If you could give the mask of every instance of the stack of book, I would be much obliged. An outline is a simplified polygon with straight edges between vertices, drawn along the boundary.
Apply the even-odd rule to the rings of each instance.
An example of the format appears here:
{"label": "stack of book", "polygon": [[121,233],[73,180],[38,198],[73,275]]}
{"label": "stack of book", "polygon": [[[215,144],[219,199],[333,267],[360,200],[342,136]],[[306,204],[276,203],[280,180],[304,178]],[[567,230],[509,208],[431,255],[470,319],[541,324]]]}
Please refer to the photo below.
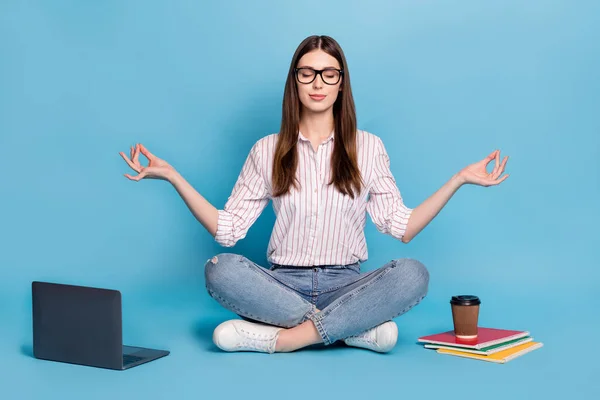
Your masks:
{"label": "stack of book", "polygon": [[437,353],[469,358],[497,363],[505,363],[513,359],[539,348],[543,346],[543,343],[535,341],[528,331],[511,330],[481,327],[478,327],[478,336],[476,341],[464,342],[456,337],[453,330],[441,333],[419,337],[418,341],[424,344],[424,348],[436,349]]}

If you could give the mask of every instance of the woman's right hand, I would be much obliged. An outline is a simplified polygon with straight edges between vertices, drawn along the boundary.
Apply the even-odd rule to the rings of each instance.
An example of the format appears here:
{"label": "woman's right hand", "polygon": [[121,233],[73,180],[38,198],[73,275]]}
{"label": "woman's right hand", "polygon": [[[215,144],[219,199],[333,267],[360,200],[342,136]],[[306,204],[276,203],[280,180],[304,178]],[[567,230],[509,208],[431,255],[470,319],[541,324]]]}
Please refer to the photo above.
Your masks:
{"label": "woman's right hand", "polygon": [[[165,161],[157,157],[150,152],[141,144],[137,144],[131,147],[130,152],[130,159],[122,152],[119,153],[131,168],[139,174],[136,177],[129,174],[124,174],[124,176],[133,181],[138,181],[145,178],[154,179],[169,180],[171,176],[175,173],[175,169]],[[139,161],[139,157],[140,151],[149,161],[148,167],[142,166]]]}

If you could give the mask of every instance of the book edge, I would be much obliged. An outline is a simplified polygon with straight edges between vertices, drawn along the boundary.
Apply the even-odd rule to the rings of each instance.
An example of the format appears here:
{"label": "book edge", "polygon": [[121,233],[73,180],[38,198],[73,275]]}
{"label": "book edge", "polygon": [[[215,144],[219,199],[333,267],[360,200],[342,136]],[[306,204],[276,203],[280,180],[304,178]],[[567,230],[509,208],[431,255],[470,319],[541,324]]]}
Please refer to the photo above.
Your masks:
{"label": "book edge", "polygon": [[534,341],[533,337],[530,336],[525,338],[521,341],[516,342],[487,351],[480,349],[462,348],[457,346],[453,347],[449,345],[444,344],[440,344],[426,343],[424,347],[432,349],[445,348],[450,350],[454,350],[468,352],[475,354],[485,355],[489,355],[518,346],[519,345],[527,343]]}
{"label": "book edge", "polygon": [[477,345],[478,350],[479,349],[508,341],[521,338],[529,335],[530,337],[530,332],[526,331],[523,331],[523,332],[509,336],[504,338],[491,341],[480,344]]}
{"label": "book edge", "polygon": [[441,349],[438,349],[437,353],[444,355],[454,356],[471,359],[487,362],[497,363],[498,364],[502,364],[506,363],[506,359],[505,358],[499,359],[491,358],[487,358],[483,355],[479,355],[479,356],[465,353],[461,354],[442,352],[438,351]]}
{"label": "book edge", "polygon": [[[520,332],[503,338],[477,344],[467,344],[469,343],[460,344],[461,347],[480,350],[484,347],[486,347],[515,339],[531,335],[529,331],[522,331]],[[422,343],[428,343],[437,344],[450,345],[449,342],[436,341],[436,340],[423,339],[423,337],[417,339]],[[445,331],[441,333],[446,333]]]}
{"label": "book edge", "polygon": [[505,358],[507,362],[514,359],[533,351],[542,347],[543,347],[543,343],[541,342],[537,342],[537,343],[530,346],[516,353],[510,355],[506,357]]}
{"label": "book edge", "polygon": [[507,356],[499,359],[489,358],[483,355],[478,356],[463,352],[458,354],[453,352],[452,353],[448,352],[440,351],[442,349],[438,349],[436,352],[443,355],[449,355],[491,362],[504,364],[514,359],[540,348],[544,345],[542,342],[537,342],[523,349],[522,350]]}

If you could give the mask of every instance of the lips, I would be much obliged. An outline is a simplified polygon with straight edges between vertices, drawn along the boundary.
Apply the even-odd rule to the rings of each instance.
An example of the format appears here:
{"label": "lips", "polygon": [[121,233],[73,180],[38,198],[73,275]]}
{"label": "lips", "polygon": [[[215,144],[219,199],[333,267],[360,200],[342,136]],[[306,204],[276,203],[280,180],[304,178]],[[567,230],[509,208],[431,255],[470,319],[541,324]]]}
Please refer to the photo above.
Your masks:
{"label": "lips", "polygon": [[327,96],[323,95],[308,95],[312,98],[310,99],[317,100],[322,100]]}

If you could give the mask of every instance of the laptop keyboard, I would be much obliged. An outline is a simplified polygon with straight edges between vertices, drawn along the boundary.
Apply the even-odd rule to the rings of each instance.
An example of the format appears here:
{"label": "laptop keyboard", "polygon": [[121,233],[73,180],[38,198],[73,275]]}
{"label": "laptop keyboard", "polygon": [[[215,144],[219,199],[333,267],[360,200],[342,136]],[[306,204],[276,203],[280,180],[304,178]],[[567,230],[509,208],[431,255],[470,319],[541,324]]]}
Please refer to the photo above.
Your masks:
{"label": "laptop keyboard", "polygon": [[130,355],[123,355],[123,365],[128,365],[135,362],[139,361],[143,359],[143,357],[141,357]]}

